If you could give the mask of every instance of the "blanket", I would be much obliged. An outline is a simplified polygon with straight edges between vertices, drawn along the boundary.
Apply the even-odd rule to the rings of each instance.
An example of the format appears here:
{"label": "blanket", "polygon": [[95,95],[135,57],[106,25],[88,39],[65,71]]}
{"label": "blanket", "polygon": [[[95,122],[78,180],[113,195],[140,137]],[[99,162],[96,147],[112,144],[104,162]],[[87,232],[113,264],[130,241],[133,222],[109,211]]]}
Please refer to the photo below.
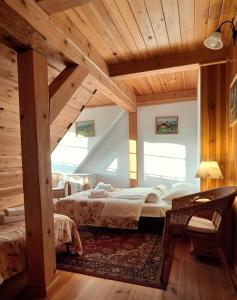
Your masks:
{"label": "blanket", "polygon": [[[21,221],[13,223],[5,224],[0,226],[0,285],[5,280],[21,272],[25,269],[26,263],[26,253],[25,230],[25,225],[24,221]],[[54,214],[54,224],[55,242],[55,246],[67,243],[72,243],[76,252],[81,255],[82,253],[82,248],[78,232],[75,223],[69,218],[65,216],[61,215]]]}
{"label": "blanket", "polygon": [[133,229],[137,229],[142,207],[144,203],[144,199],[137,199],[133,200],[123,199],[115,199],[110,197],[102,198],[88,198],[88,192],[84,192],[80,193],[77,193],[65,198],[58,200],[55,204],[55,212],[66,215],[75,221],[78,225],[89,226],[97,226],[114,228]]}

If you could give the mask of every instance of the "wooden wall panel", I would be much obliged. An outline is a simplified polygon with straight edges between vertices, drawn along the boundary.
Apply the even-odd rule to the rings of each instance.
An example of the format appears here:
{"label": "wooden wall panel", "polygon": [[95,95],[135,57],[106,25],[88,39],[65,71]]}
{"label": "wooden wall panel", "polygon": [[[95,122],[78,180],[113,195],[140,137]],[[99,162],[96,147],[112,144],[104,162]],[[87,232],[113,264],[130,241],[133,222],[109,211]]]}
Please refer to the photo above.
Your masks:
{"label": "wooden wall panel", "polygon": [[224,185],[227,184],[226,173],[226,161],[228,157],[227,152],[228,151],[226,143],[228,133],[227,122],[226,105],[227,107],[226,83],[227,67],[225,63],[220,65],[216,65],[201,67],[201,160],[214,160],[218,162],[222,171],[224,176],[224,180],[202,180],[201,185],[202,189],[206,189]]}
{"label": "wooden wall panel", "polygon": [[[223,173],[224,179],[216,181],[202,182],[202,189],[211,188],[224,185],[237,185],[237,124],[230,126],[229,117],[230,85],[237,73],[237,46],[230,45],[228,53],[228,60],[227,64],[212,66],[201,67],[201,160],[207,160],[211,159],[216,160],[220,163],[220,167]],[[235,201],[234,208],[233,232],[226,232],[227,242],[232,239],[232,256],[235,268],[236,279],[237,277],[237,201]]]}

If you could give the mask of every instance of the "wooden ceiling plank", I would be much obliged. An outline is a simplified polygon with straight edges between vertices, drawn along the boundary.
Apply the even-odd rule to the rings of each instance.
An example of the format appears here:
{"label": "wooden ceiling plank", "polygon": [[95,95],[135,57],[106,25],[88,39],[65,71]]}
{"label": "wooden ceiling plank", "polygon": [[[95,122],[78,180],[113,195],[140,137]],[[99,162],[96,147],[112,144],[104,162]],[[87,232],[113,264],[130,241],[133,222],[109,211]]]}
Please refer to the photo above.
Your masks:
{"label": "wooden ceiling plank", "polygon": [[139,50],[141,51],[143,58],[145,58],[150,55],[149,54],[147,47],[144,41],[140,30],[136,21],[135,17],[127,0],[115,0],[116,4],[128,27],[137,45]]}
{"label": "wooden ceiling plank", "polygon": [[182,46],[182,50],[183,52],[195,50],[195,11],[194,6],[195,8],[194,0],[179,0],[178,3],[179,10],[180,26],[181,34]]}
{"label": "wooden ceiling plank", "polygon": [[[90,27],[95,28],[95,30],[101,38],[102,42],[106,44],[111,50],[114,56],[118,58],[119,61],[127,61],[131,59],[131,55],[130,51],[124,41],[122,36],[121,36],[108,13],[103,5],[100,1],[96,1],[93,5],[85,6],[78,9],[78,10],[83,12],[86,16],[89,21]],[[96,29],[95,26],[95,19],[96,21]]]}
{"label": "wooden ceiling plank", "polygon": [[96,30],[95,26],[93,26],[88,18],[82,9],[78,8],[68,10],[64,12],[67,16],[75,25],[88,39],[88,40],[93,41],[93,45],[97,50],[101,56],[105,59],[107,63],[118,63],[119,61],[112,50],[104,41],[100,36]]}
{"label": "wooden ceiling plank", "polygon": [[195,43],[196,49],[204,48],[204,44],[203,43],[206,37],[208,20],[209,16],[209,0],[202,0],[200,1],[195,1]]}
{"label": "wooden ceiling plank", "polygon": [[207,32],[206,37],[210,36],[214,31],[216,31],[219,25],[220,19],[221,14],[223,6],[223,0],[210,0],[209,11],[209,15],[207,27]]}
{"label": "wooden ceiling plank", "polygon": [[152,57],[156,56],[160,54],[158,47],[158,45],[156,39],[147,10],[145,4],[143,0],[128,0],[129,3],[137,22],[139,28],[141,32],[146,45],[151,57]]}
{"label": "wooden ceiling plank", "polygon": [[[116,103],[128,111],[134,111],[136,108],[136,100],[134,92],[130,90],[125,86],[119,85],[109,78],[109,76],[106,63],[89,42],[79,31],[75,31],[72,22],[70,29],[65,28],[63,24],[59,27],[55,25],[53,21],[49,20],[49,16],[34,2],[31,0],[24,0],[24,2],[16,0],[2,0],[19,14],[24,19],[47,39],[48,46],[58,50],[75,63],[84,67],[93,75],[96,85],[109,97]],[[92,58],[96,56],[99,61],[94,61]],[[85,48],[87,44],[87,51],[81,50]],[[71,28],[72,32],[69,32]],[[101,67],[102,64],[105,67]]]}
{"label": "wooden ceiling plank", "polygon": [[153,59],[134,61],[127,63],[119,64],[110,66],[110,76],[111,76],[117,79],[125,79],[141,77],[145,76],[159,73],[160,74],[170,73],[182,71],[190,69],[198,69],[198,64],[205,65],[226,62],[226,49],[222,49],[218,51],[214,51],[207,49],[201,49],[184,53],[167,55],[168,56],[157,57]]}
{"label": "wooden ceiling plank", "polygon": [[129,30],[125,21],[119,10],[115,0],[103,0],[103,3],[105,7],[112,19],[119,31],[125,42],[128,46],[130,50],[134,57],[138,59],[142,59],[143,57],[140,52],[138,47],[137,46],[133,37],[133,36]]}
{"label": "wooden ceiling plank", "polygon": [[137,96],[137,106],[150,105],[164,104],[173,103],[187,101],[197,100],[197,93],[196,89],[192,89],[188,90],[178,91],[166,93],[160,93],[147,95]]}
{"label": "wooden ceiling plank", "polygon": [[162,3],[165,19],[166,26],[169,38],[170,46],[171,50],[175,51],[176,52],[180,52],[182,48],[181,38],[180,29],[179,12],[177,0],[165,0],[167,1],[162,1]]}
{"label": "wooden ceiling plank", "polygon": [[166,25],[165,23],[165,19],[161,2],[160,0],[145,0],[145,4],[151,21],[154,32],[159,48],[160,54],[165,54],[169,53],[169,48],[170,48]]}
{"label": "wooden ceiling plank", "polygon": [[66,68],[63,72],[59,74],[57,78],[49,85],[50,107],[50,125],[54,121],[57,116],[62,110],[66,104],[76,92],[79,87],[86,78],[88,74],[87,70],[79,66],[72,66]]}
{"label": "wooden ceiling plank", "polygon": [[91,2],[93,2],[93,0],[37,0],[38,3],[42,9],[43,9],[50,15],[54,14],[58,12],[70,9],[74,7],[90,3]]}

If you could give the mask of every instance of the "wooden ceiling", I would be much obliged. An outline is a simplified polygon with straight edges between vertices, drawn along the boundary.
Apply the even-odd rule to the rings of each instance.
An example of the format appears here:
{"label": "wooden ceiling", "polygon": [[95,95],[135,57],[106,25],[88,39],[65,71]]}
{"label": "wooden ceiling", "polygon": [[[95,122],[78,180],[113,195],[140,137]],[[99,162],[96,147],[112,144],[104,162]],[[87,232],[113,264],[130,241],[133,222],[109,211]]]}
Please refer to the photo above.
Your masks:
{"label": "wooden ceiling", "polygon": [[[204,48],[203,43],[204,39],[218,27],[220,23],[227,19],[234,19],[237,9],[237,0],[134,0],[94,0],[89,3],[69,9],[51,16],[51,19],[57,24],[61,18],[67,16],[68,20],[74,24],[87,38],[109,65],[119,65],[127,62],[150,59],[163,56],[198,50]],[[192,69],[177,71],[173,73],[149,74],[135,78],[122,80],[130,87],[133,88],[137,96],[177,91],[191,89],[195,89],[197,85],[197,66]],[[98,93],[89,104],[89,106],[108,105],[114,103],[107,97]],[[229,44],[230,32],[226,25],[223,36],[225,45]]]}
{"label": "wooden ceiling", "polygon": [[[236,13],[237,5],[237,0],[97,0],[57,14],[59,15],[65,13],[68,17],[87,38],[98,51],[108,64],[115,64],[133,60],[137,60],[177,53],[191,51],[202,48],[204,39],[211,33],[216,30],[219,24],[225,20],[234,18]],[[229,30],[227,30],[227,25],[224,31],[224,40],[225,44],[229,42]],[[51,15],[52,20],[58,16]]]}

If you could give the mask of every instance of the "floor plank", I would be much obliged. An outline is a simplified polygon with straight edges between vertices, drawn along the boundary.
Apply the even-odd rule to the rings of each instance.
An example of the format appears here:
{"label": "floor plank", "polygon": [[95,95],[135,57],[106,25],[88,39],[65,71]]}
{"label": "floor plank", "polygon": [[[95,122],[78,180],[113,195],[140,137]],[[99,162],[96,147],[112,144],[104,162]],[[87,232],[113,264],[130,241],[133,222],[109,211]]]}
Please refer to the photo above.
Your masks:
{"label": "floor plank", "polygon": [[[217,261],[206,259],[198,259],[190,254],[190,244],[186,241],[177,241],[175,247],[171,272],[168,286],[166,292],[162,290],[109,280],[73,273],[62,271],[57,271],[60,276],[60,281],[57,287],[45,300],[59,300],[63,299],[68,300],[154,300],[214,300],[237,300],[237,295],[225,271]],[[21,300],[32,300],[18,296],[13,299]]]}

